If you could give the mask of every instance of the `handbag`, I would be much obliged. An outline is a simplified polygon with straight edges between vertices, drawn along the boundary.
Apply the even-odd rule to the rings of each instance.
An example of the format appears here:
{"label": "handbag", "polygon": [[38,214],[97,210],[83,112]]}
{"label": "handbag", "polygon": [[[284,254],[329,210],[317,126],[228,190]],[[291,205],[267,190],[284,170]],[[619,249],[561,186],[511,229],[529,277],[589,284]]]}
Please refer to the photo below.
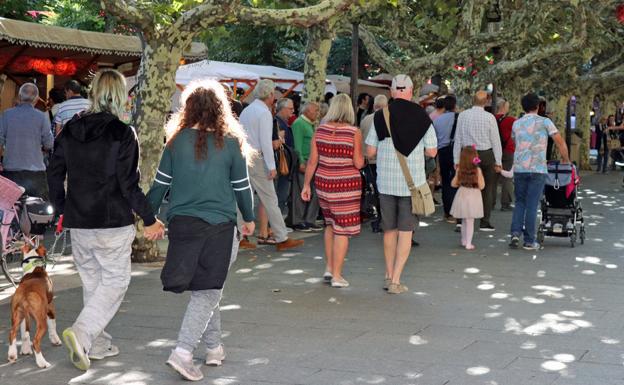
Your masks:
{"label": "handbag", "polygon": [[279,175],[284,176],[288,176],[290,173],[289,167],[285,152],[284,146],[282,144],[278,150],[278,171]]}
{"label": "handbag", "polygon": [[[429,216],[435,212],[435,208],[431,191],[427,183],[425,183],[419,186],[415,186],[414,182],[409,170],[405,156],[395,149],[399,162],[411,196],[412,214],[423,216]],[[387,107],[383,109],[383,113],[389,135],[392,139],[389,110]]]}

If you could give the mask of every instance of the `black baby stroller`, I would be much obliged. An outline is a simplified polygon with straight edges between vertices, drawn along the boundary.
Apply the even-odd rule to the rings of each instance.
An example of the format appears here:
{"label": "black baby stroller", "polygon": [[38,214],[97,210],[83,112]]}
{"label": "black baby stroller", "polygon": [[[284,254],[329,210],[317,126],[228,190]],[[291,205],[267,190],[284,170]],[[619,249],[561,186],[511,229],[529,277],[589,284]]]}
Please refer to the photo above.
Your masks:
{"label": "black baby stroller", "polygon": [[576,171],[576,167],[572,164],[561,164],[557,161],[552,161],[548,163],[548,173],[543,196],[541,202],[541,221],[538,230],[537,239],[540,244],[543,242],[545,236],[564,237],[569,237],[571,246],[574,247],[578,237],[581,244],[584,244],[585,234],[583,211],[581,204],[577,197],[580,180]]}

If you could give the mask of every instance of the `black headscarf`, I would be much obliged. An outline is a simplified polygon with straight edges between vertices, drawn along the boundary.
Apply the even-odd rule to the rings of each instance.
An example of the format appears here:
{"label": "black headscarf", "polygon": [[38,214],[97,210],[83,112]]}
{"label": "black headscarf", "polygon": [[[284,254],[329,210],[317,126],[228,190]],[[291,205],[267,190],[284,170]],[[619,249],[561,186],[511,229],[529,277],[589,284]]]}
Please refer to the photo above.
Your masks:
{"label": "black headscarf", "polygon": [[[432,122],[425,110],[417,104],[403,99],[396,99],[389,105],[390,117],[390,121],[392,133],[392,138],[395,149],[407,157],[416,147],[422,139],[431,125]],[[383,110],[378,110],[374,116],[374,123],[379,142],[389,137],[388,131],[383,114]]]}

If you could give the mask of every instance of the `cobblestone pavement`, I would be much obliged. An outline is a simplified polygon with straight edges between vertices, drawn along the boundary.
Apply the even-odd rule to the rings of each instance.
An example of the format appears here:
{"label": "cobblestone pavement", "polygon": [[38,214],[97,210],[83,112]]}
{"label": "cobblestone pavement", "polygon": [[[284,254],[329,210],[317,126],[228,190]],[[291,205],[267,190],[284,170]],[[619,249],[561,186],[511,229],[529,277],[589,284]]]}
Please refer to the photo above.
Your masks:
{"label": "cobblestone pavement", "polygon": [[[384,268],[381,239],[366,226],[364,233],[353,241],[344,272],[352,287],[336,290],[322,284],[322,236],[307,235],[305,248],[291,253],[276,253],[272,247],[241,253],[229,277],[222,302],[224,341],[229,356],[221,368],[203,367],[204,384],[393,384],[606,385],[624,384],[624,278],[623,196],[619,174],[601,175],[585,173],[583,183],[582,201],[586,212],[588,238],[585,244],[572,249],[566,239],[546,239],[545,248],[537,252],[507,249],[507,234],[511,213],[496,211],[493,217],[496,233],[479,233],[475,240],[478,250],[470,252],[460,249],[458,234],[438,216],[424,219],[416,237],[422,246],[414,249],[403,277],[410,292],[393,297],[382,290]],[[32,357],[21,357],[16,364],[0,363],[0,384],[176,384],[182,380],[163,363],[175,341],[188,296],[162,292],[159,280],[159,265],[134,265],[133,280],[120,312],[108,328],[122,352],[119,356],[94,364],[86,374],[78,371],[68,362],[64,348],[52,347],[46,337],[42,351],[53,367],[39,371]],[[69,325],[81,307],[81,290],[69,257],[51,270],[57,287],[56,300],[59,317],[59,332]],[[8,292],[0,292],[0,344],[6,349],[9,318]],[[195,353],[200,361],[203,347]]]}

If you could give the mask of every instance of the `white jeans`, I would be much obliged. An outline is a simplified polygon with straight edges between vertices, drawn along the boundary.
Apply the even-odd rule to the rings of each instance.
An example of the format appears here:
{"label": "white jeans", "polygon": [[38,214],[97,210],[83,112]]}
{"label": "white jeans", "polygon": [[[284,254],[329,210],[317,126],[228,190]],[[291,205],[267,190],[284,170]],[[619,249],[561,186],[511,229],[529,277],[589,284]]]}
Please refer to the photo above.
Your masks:
{"label": "white jeans", "polygon": [[129,285],[131,276],[131,246],[135,236],[135,229],[133,225],[123,227],[107,229],[70,229],[74,262],[83,284],[83,308],[72,327],[80,342],[88,353],[93,345],[110,344],[111,336],[103,330],[115,315],[119,308]]}

